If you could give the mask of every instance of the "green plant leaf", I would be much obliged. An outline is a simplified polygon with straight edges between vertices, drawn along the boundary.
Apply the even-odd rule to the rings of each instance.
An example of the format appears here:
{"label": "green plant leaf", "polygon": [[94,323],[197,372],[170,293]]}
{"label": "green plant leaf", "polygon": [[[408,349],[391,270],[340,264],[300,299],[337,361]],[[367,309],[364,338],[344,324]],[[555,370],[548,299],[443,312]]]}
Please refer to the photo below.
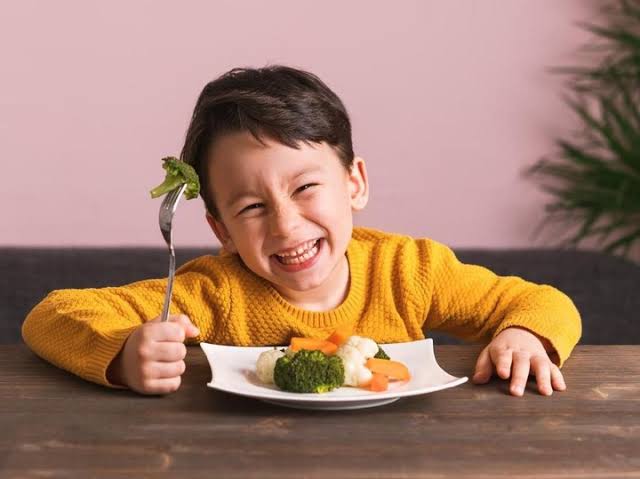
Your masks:
{"label": "green plant leaf", "polygon": [[633,242],[640,240],[640,228],[634,230],[630,233],[621,237],[617,240],[612,242],[605,246],[605,251],[610,253],[614,253],[622,247],[625,251],[622,253],[626,254],[631,246]]}
{"label": "green plant leaf", "polygon": [[640,5],[635,5],[633,1],[625,0],[620,0],[621,13],[627,16],[634,18],[640,22]]}
{"label": "green plant leaf", "polygon": [[554,155],[538,160],[526,173],[536,178],[541,189],[551,197],[545,206],[546,216],[542,226],[561,223],[569,233],[563,244],[574,247],[588,240],[595,240],[603,250],[617,254],[627,254],[633,244],[640,243],[640,0],[616,0],[608,2],[602,12],[606,20],[601,24],[583,23],[581,27],[591,34],[591,40],[581,51],[593,55],[594,61],[590,64],[562,66],[552,69],[553,73],[562,74],[568,78],[565,87],[569,92],[565,97],[566,105],[577,115],[580,125],[574,137],[556,139]]}
{"label": "green plant leaf", "polygon": [[640,49],[640,37],[633,32],[628,30],[624,27],[620,26],[616,28],[599,26],[594,24],[584,23],[582,25],[584,29],[599,37],[609,40],[620,49],[624,50],[627,48],[633,51]]}

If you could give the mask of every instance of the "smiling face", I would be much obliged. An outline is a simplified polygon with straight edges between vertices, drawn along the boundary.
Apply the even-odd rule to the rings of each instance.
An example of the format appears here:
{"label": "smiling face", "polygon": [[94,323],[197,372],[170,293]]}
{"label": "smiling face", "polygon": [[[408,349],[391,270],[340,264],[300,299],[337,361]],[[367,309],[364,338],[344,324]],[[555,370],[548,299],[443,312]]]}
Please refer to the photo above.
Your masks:
{"label": "smiling face", "polygon": [[208,155],[210,180],[220,218],[207,217],[213,231],[226,249],[238,254],[249,269],[272,284],[284,298],[298,305],[318,305],[331,306],[329,298],[337,298],[337,305],[343,299],[348,286],[349,270],[345,254],[353,229],[352,212],[364,208],[368,197],[368,185],[364,161],[356,156],[350,172],[346,170],[333,148],[325,143],[309,145],[301,144],[300,149],[291,148],[266,138],[263,145],[248,132],[227,134],[218,139]]}

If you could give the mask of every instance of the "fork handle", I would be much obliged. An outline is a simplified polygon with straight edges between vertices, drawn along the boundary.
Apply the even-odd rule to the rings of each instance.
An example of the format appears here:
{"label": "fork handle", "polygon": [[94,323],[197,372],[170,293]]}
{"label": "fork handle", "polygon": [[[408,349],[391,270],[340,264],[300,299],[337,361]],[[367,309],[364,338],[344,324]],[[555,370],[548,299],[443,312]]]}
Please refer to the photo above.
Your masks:
{"label": "fork handle", "polygon": [[169,270],[169,274],[167,287],[165,297],[161,318],[162,323],[163,322],[168,320],[169,313],[169,309],[172,295],[173,284],[175,272],[175,255],[174,248],[170,246]]}

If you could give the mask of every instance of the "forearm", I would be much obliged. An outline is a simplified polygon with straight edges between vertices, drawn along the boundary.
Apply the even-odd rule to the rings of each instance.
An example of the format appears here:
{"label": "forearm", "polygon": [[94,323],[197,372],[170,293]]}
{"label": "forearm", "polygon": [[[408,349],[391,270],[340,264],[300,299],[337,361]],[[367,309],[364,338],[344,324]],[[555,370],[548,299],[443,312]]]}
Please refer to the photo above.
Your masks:
{"label": "forearm", "polygon": [[560,291],[547,285],[538,285],[526,282],[518,278],[503,278],[498,280],[501,284],[496,284],[485,292],[482,297],[466,304],[462,303],[443,311],[438,312],[437,317],[432,323],[437,325],[437,329],[444,330],[470,341],[488,342],[505,329],[511,327],[517,327],[528,330],[538,337],[552,357],[556,353],[555,364],[562,365],[581,336],[581,322],[579,314],[572,301]]}
{"label": "forearm", "polygon": [[521,327],[548,341],[551,351],[557,351],[559,364],[564,362],[580,337],[581,331],[580,316],[572,301],[564,294],[551,286],[536,284],[514,276],[499,276],[484,267],[461,263],[448,248],[441,246],[432,253],[430,277],[435,279],[425,289],[432,292],[431,305],[426,316],[425,329],[442,330],[467,340],[487,343],[507,327]]}
{"label": "forearm", "polygon": [[109,386],[106,376],[107,368],[122,347],[126,339],[135,328],[142,324],[143,319],[133,314],[123,315],[111,304],[106,303],[97,297],[97,290],[64,290],[51,293],[29,313],[22,327],[23,340],[39,356],[57,366],[90,381]]}

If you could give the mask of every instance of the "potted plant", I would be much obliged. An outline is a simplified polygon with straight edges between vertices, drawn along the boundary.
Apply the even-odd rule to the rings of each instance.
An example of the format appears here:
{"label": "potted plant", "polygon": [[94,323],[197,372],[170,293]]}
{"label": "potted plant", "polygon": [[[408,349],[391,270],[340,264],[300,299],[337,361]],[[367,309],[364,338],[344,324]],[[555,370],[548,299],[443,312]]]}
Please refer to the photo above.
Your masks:
{"label": "potted plant", "polygon": [[591,58],[595,58],[595,66],[573,66],[555,69],[568,77],[566,102],[579,119],[580,127],[573,138],[560,138],[555,140],[557,152],[541,159],[526,172],[540,181],[542,189],[548,192],[552,198],[545,208],[547,214],[544,226],[550,221],[560,222],[570,233],[561,243],[573,247],[592,240],[604,251],[627,256],[634,246],[640,244],[640,0],[618,0],[603,9],[607,19],[604,25],[581,24],[591,34],[593,40],[587,47]]}

